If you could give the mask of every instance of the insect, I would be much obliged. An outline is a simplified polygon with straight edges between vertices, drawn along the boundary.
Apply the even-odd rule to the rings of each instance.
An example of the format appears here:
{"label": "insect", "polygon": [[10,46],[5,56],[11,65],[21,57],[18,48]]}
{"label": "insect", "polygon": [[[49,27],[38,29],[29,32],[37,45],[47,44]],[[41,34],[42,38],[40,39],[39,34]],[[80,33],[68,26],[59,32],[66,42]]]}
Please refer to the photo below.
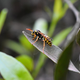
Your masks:
{"label": "insect", "polygon": [[51,48],[52,44],[50,37],[49,37],[43,33],[39,30],[32,30],[28,28],[25,29],[31,31],[31,34],[33,37],[32,41],[33,40],[36,38],[36,40],[31,44],[33,44],[39,40],[40,38],[43,42],[43,52],[44,54],[45,43],[47,43]]}

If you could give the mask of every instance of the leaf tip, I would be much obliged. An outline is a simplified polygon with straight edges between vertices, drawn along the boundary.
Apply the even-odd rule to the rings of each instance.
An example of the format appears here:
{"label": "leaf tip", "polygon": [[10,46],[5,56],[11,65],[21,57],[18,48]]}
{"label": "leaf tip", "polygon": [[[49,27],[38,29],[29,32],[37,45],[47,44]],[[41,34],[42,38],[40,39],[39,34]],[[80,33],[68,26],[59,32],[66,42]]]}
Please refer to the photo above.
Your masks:
{"label": "leaf tip", "polygon": [[24,31],[21,32],[24,33]]}

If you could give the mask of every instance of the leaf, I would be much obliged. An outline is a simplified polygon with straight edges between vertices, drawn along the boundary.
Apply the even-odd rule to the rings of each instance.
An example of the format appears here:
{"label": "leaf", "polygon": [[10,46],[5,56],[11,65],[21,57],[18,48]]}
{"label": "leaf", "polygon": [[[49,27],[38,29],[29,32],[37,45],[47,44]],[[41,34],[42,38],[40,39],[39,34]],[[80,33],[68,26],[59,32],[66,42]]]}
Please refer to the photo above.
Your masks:
{"label": "leaf", "polygon": [[0,52],[0,71],[5,80],[33,80],[33,79],[29,72],[28,71],[22,64],[12,57],[2,52]]}
{"label": "leaf", "polygon": [[66,29],[57,34],[53,39],[52,43],[55,45],[59,45],[66,37],[72,29],[71,27],[70,27]]}
{"label": "leaf", "polygon": [[4,24],[4,22],[6,18],[6,16],[8,12],[8,10],[6,8],[2,10],[0,16],[0,34],[2,29],[2,28]]}
{"label": "leaf", "polygon": [[34,48],[26,38],[22,35],[20,35],[19,38],[20,43],[27,49],[30,51],[33,51],[34,49]]}
{"label": "leaf", "polygon": [[20,54],[27,54],[28,53],[29,55],[29,51],[26,49],[20,44],[16,42],[10,40],[6,40],[5,43],[6,47]]}
{"label": "leaf", "polygon": [[15,58],[22,63],[29,71],[32,71],[33,70],[34,62],[33,64],[33,59],[27,55],[22,55]]}
{"label": "leaf", "polygon": [[[62,0],[55,0],[54,2],[53,9],[53,13],[51,22],[49,30],[48,35],[50,38],[52,36],[56,26],[58,21],[64,16],[60,15],[62,14],[62,8],[63,10],[62,5]],[[63,13],[63,15],[64,15],[64,14]]]}
{"label": "leaf", "polygon": [[42,18],[41,18],[37,20],[36,21],[34,25],[34,28],[32,29],[36,30],[40,30],[42,32],[47,33],[47,31],[48,25],[46,20]]}
{"label": "leaf", "polygon": [[69,0],[73,3],[77,2],[77,0]]}
{"label": "leaf", "polygon": [[0,80],[4,80],[5,79],[1,79],[0,77]]}
{"label": "leaf", "polygon": [[[45,44],[44,54],[54,62],[57,63],[57,61],[62,51],[60,48],[54,45],[53,44],[51,48],[49,45]],[[39,51],[43,52],[43,42],[40,40],[39,40],[34,44],[33,44]],[[36,40],[32,40],[32,36],[24,31],[21,32],[25,35],[25,36],[30,42],[31,43],[32,43]],[[73,64],[71,61],[68,69],[72,71],[80,73]]]}
{"label": "leaf", "polygon": [[72,52],[73,41],[72,41],[61,54],[59,58],[58,62],[56,66],[54,77],[55,80],[65,80],[67,72],[68,67],[70,60]]}
{"label": "leaf", "polygon": [[42,53],[41,52],[36,66],[36,67],[33,72],[32,75],[34,78],[37,76],[41,68],[44,64],[47,58],[46,55],[45,55]]}
{"label": "leaf", "polygon": [[80,47],[80,27],[77,33],[76,40]]}
{"label": "leaf", "polygon": [[53,10],[56,18],[58,17],[60,12],[62,9],[62,0],[55,0],[54,5],[54,6]]}
{"label": "leaf", "polygon": [[[62,1],[63,0],[55,0],[53,7],[53,13],[51,22],[48,35],[49,36],[51,37],[53,34],[58,21],[64,16],[68,8],[68,6],[65,2],[64,7]],[[71,0],[72,3],[76,2],[76,0]]]}

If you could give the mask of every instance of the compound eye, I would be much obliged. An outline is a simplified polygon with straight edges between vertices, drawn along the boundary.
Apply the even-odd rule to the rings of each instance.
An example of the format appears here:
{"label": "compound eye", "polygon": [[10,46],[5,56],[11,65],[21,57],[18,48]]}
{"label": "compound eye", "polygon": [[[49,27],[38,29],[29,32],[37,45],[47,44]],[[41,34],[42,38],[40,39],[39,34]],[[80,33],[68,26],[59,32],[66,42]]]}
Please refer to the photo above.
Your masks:
{"label": "compound eye", "polygon": [[36,32],[34,31],[34,29],[32,33]]}
{"label": "compound eye", "polygon": [[30,35],[34,35],[34,31],[30,33],[32,34]]}

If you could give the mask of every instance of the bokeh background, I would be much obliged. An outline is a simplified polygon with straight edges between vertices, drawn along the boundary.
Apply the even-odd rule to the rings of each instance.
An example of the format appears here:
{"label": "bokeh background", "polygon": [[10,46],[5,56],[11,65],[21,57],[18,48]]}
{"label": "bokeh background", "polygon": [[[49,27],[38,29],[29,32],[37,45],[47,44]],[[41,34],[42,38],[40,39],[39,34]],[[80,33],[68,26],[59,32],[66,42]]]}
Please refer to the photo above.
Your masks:
{"label": "bokeh background", "polygon": [[[6,8],[8,9],[8,13],[3,27],[0,35],[0,51],[2,51],[14,57],[16,57],[20,55],[24,52],[25,52],[23,48],[23,47],[26,43],[22,43],[22,39],[24,38],[22,33],[23,30],[26,30],[26,28],[34,29],[33,28],[36,20],[42,18],[46,20],[48,24],[48,26],[49,26],[51,22],[51,18],[53,18],[48,14],[47,9],[48,7],[52,13],[53,11],[54,0],[0,0],[0,11],[1,13],[2,9]],[[70,9],[68,9],[65,14],[58,22],[56,26],[56,30],[55,28],[54,34],[51,38],[57,34],[57,33],[66,28],[74,25],[76,21],[75,15],[73,13]],[[39,73],[37,77],[36,76],[36,80],[53,80],[53,71],[55,68],[55,64],[49,59],[48,58],[45,62],[45,63],[42,68],[41,68]],[[35,66],[35,65],[39,57],[40,52],[32,46],[31,46],[29,42],[28,42],[30,46],[30,48],[26,46],[26,54],[28,54],[34,61],[34,68]],[[75,41],[75,44],[73,45],[75,45],[72,57],[72,60],[78,69],[79,69],[78,65],[79,61],[79,57],[78,57],[80,52],[80,48],[76,43]],[[70,72],[68,72],[69,74],[67,75],[68,79],[69,80],[80,80],[79,74]],[[77,0],[74,4],[74,5],[79,12],[80,10],[80,0]],[[62,43],[58,46],[61,48],[63,48],[63,43]],[[20,52],[19,49],[22,49],[21,51],[24,51],[20,53]],[[21,46],[18,50],[18,47],[17,46],[21,45],[20,46]],[[14,49],[15,45],[17,45],[16,47],[16,50],[15,47]],[[20,44],[23,44],[23,46],[22,45]],[[49,30],[49,27],[48,28]],[[73,76],[75,77],[72,77]]]}

